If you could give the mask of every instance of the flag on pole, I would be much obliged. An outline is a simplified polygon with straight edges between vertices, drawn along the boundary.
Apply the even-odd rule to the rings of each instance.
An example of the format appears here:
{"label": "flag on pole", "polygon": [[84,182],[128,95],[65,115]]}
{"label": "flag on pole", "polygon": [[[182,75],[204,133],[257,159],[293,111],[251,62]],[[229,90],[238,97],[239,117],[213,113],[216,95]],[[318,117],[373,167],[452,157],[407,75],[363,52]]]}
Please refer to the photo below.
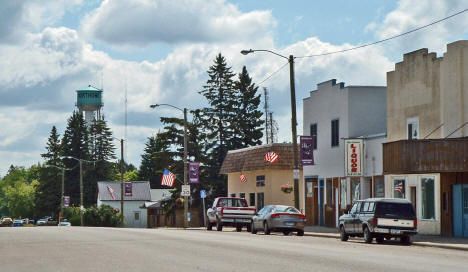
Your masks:
{"label": "flag on pole", "polygon": [[265,160],[271,163],[272,163],[276,162],[279,158],[279,156],[274,152],[270,150],[270,151],[266,153],[265,158]]}
{"label": "flag on pole", "polygon": [[175,175],[167,169],[164,169],[163,176],[162,175],[161,185],[166,185],[164,186],[172,187],[174,184],[175,179]]}
{"label": "flag on pole", "polygon": [[245,175],[241,173],[240,176],[240,182],[245,183],[247,182],[247,179]]}
{"label": "flag on pole", "polygon": [[107,188],[110,194],[114,201],[115,199],[116,201],[116,198],[114,194],[114,190],[108,185],[107,184]]}

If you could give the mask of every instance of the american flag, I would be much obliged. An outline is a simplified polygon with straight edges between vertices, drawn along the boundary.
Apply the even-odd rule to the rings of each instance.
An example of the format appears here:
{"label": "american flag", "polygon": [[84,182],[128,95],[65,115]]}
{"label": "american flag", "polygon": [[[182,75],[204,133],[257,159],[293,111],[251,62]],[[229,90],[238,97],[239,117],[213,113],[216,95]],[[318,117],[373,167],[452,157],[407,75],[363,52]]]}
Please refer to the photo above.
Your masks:
{"label": "american flag", "polygon": [[397,191],[401,194],[403,194],[404,187],[403,186],[403,182],[399,182],[397,185],[396,184],[394,188],[396,192]]}
{"label": "american flag", "polygon": [[245,175],[241,173],[240,176],[240,182],[245,183],[247,182],[247,179]]}
{"label": "american flag", "polygon": [[270,152],[267,152],[265,156],[265,160],[271,162],[269,163],[273,163],[276,162],[279,158],[279,156],[274,152],[272,151],[268,151]]}
{"label": "american flag", "polygon": [[172,187],[174,184],[175,179],[175,175],[167,169],[164,169],[163,176],[162,175],[161,185],[166,185],[164,186]]}
{"label": "american flag", "polygon": [[114,190],[108,185],[107,184],[107,188],[110,194],[114,201],[115,199],[116,201],[116,198],[114,194]]}

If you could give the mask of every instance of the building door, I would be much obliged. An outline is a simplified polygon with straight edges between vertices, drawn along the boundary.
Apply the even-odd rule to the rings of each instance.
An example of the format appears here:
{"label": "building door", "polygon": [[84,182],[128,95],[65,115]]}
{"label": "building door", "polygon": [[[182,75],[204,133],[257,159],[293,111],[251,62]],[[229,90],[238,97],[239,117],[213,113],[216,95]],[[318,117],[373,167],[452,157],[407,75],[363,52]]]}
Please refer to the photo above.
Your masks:
{"label": "building door", "polygon": [[317,183],[317,179],[315,178],[307,178],[305,184],[306,184],[305,193],[305,209],[306,221],[306,225],[317,225],[318,223],[318,198]]}
{"label": "building door", "polygon": [[264,194],[262,191],[261,193],[257,193],[257,210],[261,210],[264,206]]}
{"label": "building door", "polygon": [[468,238],[468,184],[458,184],[453,186],[452,190],[453,194],[453,232],[455,237],[463,237]]}
{"label": "building door", "polygon": [[320,226],[324,226],[324,214],[323,216],[324,208],[323,210],[324,202],[324,179],[320,179],[319,181],[318,196],[318,210],[319,224]]}
{"label": "building door", "polygon": [[413,206],[413,208],[416,214],[418,213],[417,208],[417,201],[416,186],[410,186],[410,200]]}

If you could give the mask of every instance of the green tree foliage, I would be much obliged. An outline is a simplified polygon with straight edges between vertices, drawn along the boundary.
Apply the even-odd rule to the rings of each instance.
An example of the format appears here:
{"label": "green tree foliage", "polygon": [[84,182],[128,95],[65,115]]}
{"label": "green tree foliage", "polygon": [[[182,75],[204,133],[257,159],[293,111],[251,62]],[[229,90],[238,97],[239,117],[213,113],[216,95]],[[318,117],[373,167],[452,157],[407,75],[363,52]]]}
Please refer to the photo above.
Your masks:
{"label": "green tree foliage", "polygon": [[174,159],[172,157],[173,153],[169,151],[169,141],[167,138],[167,134],[163,134],[159,134],[148,138],[148,141],[144,150],[140,167],[139,178],[141,180],[145,180],[149,181],[152,189],[157,189],[166,188],[160,184],[164,168],[167,168],[173,170],[173,163]]}
{"label": "green tree foliage", "polygon": [[57,213],[59,209],[61,201],[61,177],[62,175],[61,170],[53,167],[46,167],[49,166],[53,166],[62,167],[60,156],[61,150],[60,139],[55,126],[53,126],[46,146],[46,153],[40,155],[45,159],[45,165],[40,170],[39,182],[37,186],[35,198],[36,200],[36,212],[38,216],[53,215]]}
{"label": "green tree foliage", "polygon": [[[75,111],[68,120],[67,127],[63,135],[61,144],[62,154],[64,156],[70,156],[75,158],[88,160],[90,159],[89,152],[89,148],[88,131],[82,114]],[[78,163],[76,160],[67,158],[63,160],[64,167],[71,168],[74,169],[65,173],[65,195],[70,196],[71,204],[80,205],[80,171],[79,167],[75,167]],[[83,162],[83,171],[85,171],[87,165]]]}

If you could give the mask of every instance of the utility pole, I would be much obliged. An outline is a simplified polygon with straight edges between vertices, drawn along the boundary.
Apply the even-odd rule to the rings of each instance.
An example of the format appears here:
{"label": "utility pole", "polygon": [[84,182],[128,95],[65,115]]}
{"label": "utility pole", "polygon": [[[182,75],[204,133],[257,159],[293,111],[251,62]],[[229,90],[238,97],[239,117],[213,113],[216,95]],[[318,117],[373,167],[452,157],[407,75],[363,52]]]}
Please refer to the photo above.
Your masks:
{"label": "utility pole", "polygon": [[62,221],[64,209],[64,181],[65,169],[66,168],[62,167],[62,172],[61,189],[61,214],[60,218],[59,223]]}
{"label": "utility pole", "polygon": [[81,225],[83,228],[84,224],[84,213],[83,190],[83,186],[82,169],[82,160],[80,159],[79,158],[80,176],[80,211]]}
{"label": "utility pole", "polygon": [[[188,154],[187,143],[187,108],[183,108],[184,116],[184,156],[183,160],[184,168],[184,185],[187,185],[188,174],[187,167],[187,158]],[[188,197],[184,195],[184,227],[188,229]]]}
{"label": "utility pole", "polygon": [[121,227],[125,226],[124,225],[124,166],[124,140],[122,139],[120,140],[121,144],[121,207],[120,211],[121,217]]}
{"label": "utility pole", "polygon": [[294,166],[293,170],[294,180],[294,203],[296,208],[299,209],[299,177],[298,179],[299,173],[298,161],[297,142],[297,133],[296,126],[297,128],[296,111],[295,86],[294,75],[294,59],[293,55],[289,55],[290,75],[291,106],[292,116],[292,140],[293,146]]}

